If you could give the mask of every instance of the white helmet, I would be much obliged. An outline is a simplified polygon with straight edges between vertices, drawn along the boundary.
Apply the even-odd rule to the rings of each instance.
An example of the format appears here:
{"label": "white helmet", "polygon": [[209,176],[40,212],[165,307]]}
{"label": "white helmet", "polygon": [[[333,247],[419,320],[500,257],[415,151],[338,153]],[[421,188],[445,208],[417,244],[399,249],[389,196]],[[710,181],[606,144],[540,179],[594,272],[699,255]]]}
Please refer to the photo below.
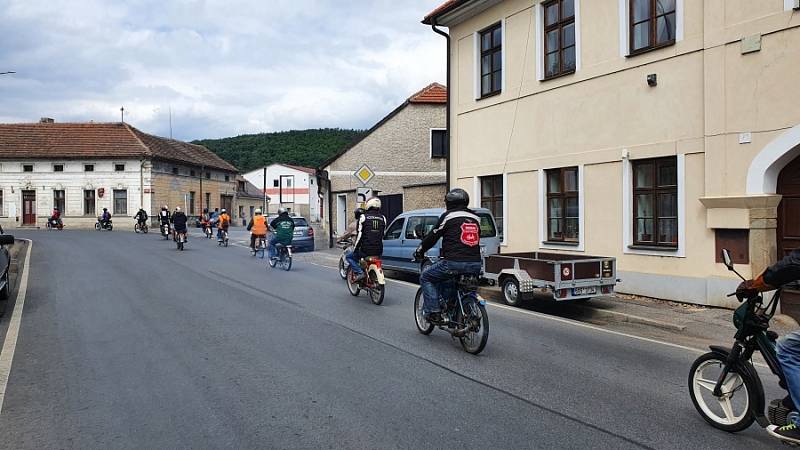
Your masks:
{"label": "white helmet", "polygon": [[178,206],[176,206],[175,209],[176,212],[180,212],[181,210],[182,209]]}
{"label": "white helmet", "polygon": [[366,203],[366,208],[369,209],[380,209],[382,205],[381,201],[378,197],[374,197],[369,199]]}
{"label": "white helmet", "polygon": [[262,211],[259,207],[258,209],[255,209],[254,214],[259,215],[263,214],[262,213]]}
{"label": "white helmet", "polygon": [[222,208],[221,211],[221,213],[225,213],[228,211],[224,208]]}

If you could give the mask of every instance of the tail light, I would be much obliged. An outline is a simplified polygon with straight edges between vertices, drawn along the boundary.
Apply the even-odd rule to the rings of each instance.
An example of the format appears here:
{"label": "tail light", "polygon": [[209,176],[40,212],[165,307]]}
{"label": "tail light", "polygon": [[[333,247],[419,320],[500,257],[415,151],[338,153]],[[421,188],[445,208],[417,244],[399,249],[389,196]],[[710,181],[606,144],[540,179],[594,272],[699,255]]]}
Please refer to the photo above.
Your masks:
{"label": "tail light", "polygon": [[371,263],[375,265],[377,269],[382,269],[382,262],[381,260],[376,258],[371,261]]}
{"label": "tail light", "polygon": [[313,228],[309,227],[308,229],[308,233],[306,234],[310,237],[312,237],[314,236],[314,232]]}
{"label": "tail light", "polygon": [[566,289],[558,289],[556,293],[557,298],[566,298],[568,295],[568,290]]}
{"label": "tail light", "polygon": [[573,278],[573,268],[572,264],[563,264],[561,267],[561,280],[572,280]]}
{"label": "tail light", "polygon": [[604,260],[606,261],[602,261],[602,277],[605,278],[611,278],[613,275],[613,265],[612,261],[608,260]]}
{"label": "tail light", "polygon": [[611,294],[612,292],[613,291],[611,286],[602,286],[601,289],[601,293],[605,295]]}

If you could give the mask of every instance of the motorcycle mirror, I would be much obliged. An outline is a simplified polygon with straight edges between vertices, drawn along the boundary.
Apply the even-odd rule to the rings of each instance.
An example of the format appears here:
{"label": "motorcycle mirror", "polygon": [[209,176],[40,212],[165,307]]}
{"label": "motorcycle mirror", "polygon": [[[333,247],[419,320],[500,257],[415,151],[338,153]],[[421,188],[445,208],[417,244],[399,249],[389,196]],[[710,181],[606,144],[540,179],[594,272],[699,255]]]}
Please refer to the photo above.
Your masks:
{"label": "motorcycle mirror", "polygon": [[734,268],[732,260],[730,253],[728,249],[723,249],[722,252],[722,256],[724,264],[730,271],[734,271]]}

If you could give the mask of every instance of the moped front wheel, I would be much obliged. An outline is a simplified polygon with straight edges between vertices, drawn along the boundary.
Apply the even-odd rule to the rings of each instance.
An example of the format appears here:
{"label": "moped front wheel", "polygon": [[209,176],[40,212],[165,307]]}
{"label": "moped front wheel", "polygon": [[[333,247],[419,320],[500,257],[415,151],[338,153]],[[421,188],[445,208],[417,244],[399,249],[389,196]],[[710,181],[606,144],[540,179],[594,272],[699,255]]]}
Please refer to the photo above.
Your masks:
{"label": "moped front wheel", "polygon": [[417,292],[415,297],[414,308],[415,322],[419,332],[424,335],[428,335],[434,330],[434,325],[427,321],[424,316],[423,311],[423,305],[424,301],[421,287]]}
{"label": "moped front wheel", "polygon": [[339,265],[338,270],[339,268],[339,274],[342,279],[346,279],[347,277],[347,267],[344,260],[344,257],[341,257],[339,261]]}
{"label": "moped front wheel", "polygon": [[356,275],[354,273],[350,267],[347,272],[346,282],[349,291],[352,296],[358,296],[360,292],[360,287],[358,283],[354,281]]}
{"label": "moped front wheel", "polygon": [[706,422],[718,429],[729,432],[739,432],[749,427],[755,419],[751,406],[755,402],[757,393],[756,382],[747,373],[741,373],[735,368],[731,368],[721,387],[721,396],[717,397],[713,391],[726,363],[725,357],[717,353],[709,352],[699,357],[692,366],[688,378],[690,396],[695,407]]}

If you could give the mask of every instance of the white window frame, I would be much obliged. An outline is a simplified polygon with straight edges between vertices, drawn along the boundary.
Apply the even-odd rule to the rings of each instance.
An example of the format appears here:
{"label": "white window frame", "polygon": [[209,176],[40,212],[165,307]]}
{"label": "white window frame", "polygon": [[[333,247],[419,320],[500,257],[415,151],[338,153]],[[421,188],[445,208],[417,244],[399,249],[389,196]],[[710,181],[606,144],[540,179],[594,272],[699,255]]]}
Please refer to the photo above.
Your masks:
{"label": "white window frame", "polygon": [[[544,70],[544,11],[543,2],[541,2],[534,7],[535,12],[533,34],[535,37],[535,48],[536,76],[538,81],[545,81]],[[580,0],[574,0],[575,16],[575,41],[576,63],[575,72],[581,71],[581,27]]]}
{"label": "white window frame", "polygon": [[[481,91],[481,58],[480,35],[480,31],[473,32],[473,47],[474,65],[473,69],[474,85],[474,101],[482,100]],[[502,95],[505,90],[506,86],[506,18],[499,20],[501,29],[501,88],[500,93],[495,95]],[[481,29],[481,31],[497,23],[496,21]]]}
{"label": "white window frame", "polygon": [[[429,157],[430,159],[434,159],[434,158],[432,154],[432,138],[434,131],[443,131],[446,133],[447,129],[445,128],[430,128],[429,131]],[[436,159],[446,159],[446,155],[445,157],[437,157]],[[447,137],[446,135],[445,133],[445,137]]]}
{"label": "white window frame", "polygon": [[[630,0],[619,0],[619,49],[621,58],[630,56],[629,39],[630,28],[629,25],[629,14]],[[681,42],[684,38],[684,0],[676,0],[676,19],[675,42]]]}
{"label": "white window frame", "polygon": [[500,246],[507,247],[509,238],[509,219],[508,215],[509,211],[508,204],[508,173],[503,173],[501,174],[487,174],[473,177],[473,197],[471,202],[472,208],[481,208],[481,184],[480,179],[483,177],[502,175],[503,195],[503,237]]}
{"label": "white window frame", "polygon": [[633,180],[631,160],[626,157],[622,159],[623,169],[622,192],[622,233],[622,250],[623,254],[630,254],[654,256],[684,258],[686,246],[686,223],[685,180],[685,154],[677,154],[677,171],[678,231],[678,249],[670,249],[658,250],[631,248],[633,244]]}
{"label": "white window frame", "polygon": [[[538,170],[539,198],[538,206],[539,216],[539,248],[544,249],[585,252],[585,218],[584,195],[585,190],[584,179],[584,164],[577,165],[578,169],[579,233],[579,239],[577,244],[566,242],[562,244],[560,243],[548,242],[547,229],[547,194],[546,169],[554,169],[562,167],[552,167]],[[575,167],[573,166],[563,166],[566,167]]]}

